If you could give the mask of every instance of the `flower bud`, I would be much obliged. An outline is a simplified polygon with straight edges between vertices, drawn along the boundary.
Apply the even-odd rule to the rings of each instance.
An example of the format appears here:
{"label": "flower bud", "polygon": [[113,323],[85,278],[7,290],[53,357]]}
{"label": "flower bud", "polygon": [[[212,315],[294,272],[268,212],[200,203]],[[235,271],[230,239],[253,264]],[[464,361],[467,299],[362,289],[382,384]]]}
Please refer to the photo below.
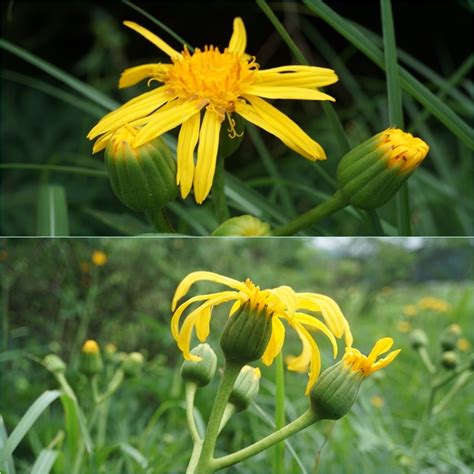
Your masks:
{"label": "flower bud", "polygon": [[123,126],[113,135],[105,151],[105,159],[109,180],[113,190],[118,199],[126,206],[137,211],[160,209],[177,197],[178,189],[176,182],[176,164],[170,151],[161,137],[135,148],[131,145],[139,129],[127,126]]}
{"label": "flower bud", "polygon": [[111,363],[117,362],[117,347],[115,344],[111,343],[107,343],[104,347],[104,359],[108,362],[113,362]]}
{"label": "flower bud", "polygon": [[443,367],[449,370],[455,369],[459,362],[457,354],[453,351],[447,351],[442,353],[441,359],[441,363]]}
{"label": "flower bud", "polygon": [[418,329],[414,329],[410,334],[410,342],[412,347],[416,350],[422,347],[426,347],[428,344],[428,338],[424,330]]}
{"label": "flower bud", "polygon": [[133,377],[139,375],[141,371],[144,364],[144,358],[142,353],[138,352],[131,352],[125,356],[122,362],[122,368],[125,374],[125,375]]}
{"label": "flower bud", "polygon": [[459,338],[461,334],[461,329],[458,324],[453,324],[444,330],[440,343],[443,351],[451,351],[455,349]]}
{"label": "flower bud", "polygon": [[212,380],[215,374],[217,363],[217,357],[212,348],[206,343],[200,344],[191,350],[190,354],[201,357],[201,359],[197,361],[187,360],[184,361],[181,367],[181,376],[184,381],[195,383],[197,386],[202,387],[208,385]]}
{"label": "flower bud", "polygon": [[49,354],[44,357],[43,362],[45,365],[48,371],[52,372],[54,374],[64,373],[66,370],[66,365],[64,361],[58,356],[55,354]]}
{"label": "flower bud", "polygon": [[270,236],[270,225],[250,215],[241,215],[243,216],[234,217],[227,220],[214,230],[212,234],[214,236]]}
{"label": "flower bud", "polygon": [[225,356],[227,360],[245,365],[261,358],[264,353],[270,338],[272,330],[271,314],[267,311],[268,307],[264,304],[252,304],[251,301],[247,301],[229,318],[225,326],[220,339],[220,344]]}
{"label": "flower bud", "polygon": [[341,193],[352,206],[364,209],[372,209],[380,207],[390,200],[410,175],[421,163],[429,151],[428,145],[424,141],[398,129],[390,128],[371,138],[347,153],[341,160],[338,167],[337,174]]}
{"label": "flower bud", "polygon": [[237,412],[243,411],[247,409],[249,405],[253,402],[258,395],[261,375],[259,368],[254,368],[250,366],[246,365],[241,370],[237,378],[229,398],[229,402],[234,406]]}
{"label": "flower bud", "polygon": [[99,374],[103,369],[103,363],[99,346],[96,341],[92,340],[87,340],[83,345],[81,352],[79,363],[79,370],[87,376],[91,376]]}

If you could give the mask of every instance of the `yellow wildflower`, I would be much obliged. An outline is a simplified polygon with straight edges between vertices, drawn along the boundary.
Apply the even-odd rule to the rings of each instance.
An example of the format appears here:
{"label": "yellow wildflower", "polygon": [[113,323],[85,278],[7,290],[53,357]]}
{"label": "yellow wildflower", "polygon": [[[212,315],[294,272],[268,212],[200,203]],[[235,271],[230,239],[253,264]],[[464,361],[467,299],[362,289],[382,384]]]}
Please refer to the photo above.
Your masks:
{"label": "yellow wildflower", "polygon": [[459,338],[456,344],[457,349],[463,352],[469,352],[472,346],[472,345],[468,339],[464,338]]}
{"label": "yellow wildflower", "polygon": [[416,315],[418,311],[416,305],[410,304],[403,306],[403,314],[407,316],[412,317]]}
{"label": "yellow wildflower", "polygon": [[107,262],[108,259],[106,254],[103,251],[97,250],[92,253],[91,259],[94,265],[99,266],[104,266]]}
{"label": "yellow wildflower", "polygon": [[83,345],[82,348],[82,352],[84,353],[91,354],[95,354],[99,353],[100,349],[96,341],[94,340],[86,340]]}
{"label": "yellow wildflower", "polygon": [[371,397],[371,404],[376,408],[381,408],[385,405],[385,401],[384,398],[378,395],[375,395]]}
{"label": "yellow wildflower", "polygon": [[[327,296],[314,293],[297,293],[288,286],[262,290],[248,279],[244,283],[213,272],[200,271],[191,273],[183,279],[176,289],[172,304],[171,332],[186,360],[193,360],[193,356],[190,352],[190,343],[193,329],[195,326],[197,338],[203,343],[209,335],[212,310],[217,306],[232,301],[234,302],[228,315],[231,319],[240,308],[246,305],[260,317],[271,319],[271,334],[261,357],[262,362],[269,366],[282,349],[285,338],[285,327],[282,320],[295,330],[302,343],[303,349],[299,356],[289,356],[286,361],[289,370],[305,372],[309,369],[309,380],[306,389],[307,394],[320,373],[321,361],[320,353],[316,343],[307,328],[321,331],[331,341],[335,358],[337,354],[337,345],[335,339],[344,337],[346,345],[350,346],[353,340],[348,323],[336,302]],[[209,281],[225,285],[232,290],[195,296],[178,305],[179,300],[185,296],[193,284],[198,281]],[[199,307],[190,312],[180,328],[180,318],[190,305],[197,302],[201,303]],[[302,312],[304,310],[320,314],[324,322],[309,314]]]}
{"label": "yellow wildflower", "polygon": [[[93,153],[103,149],[117,130],[124,126],[139,127],[132,146],[138,147],[181,125],[177,146],[177,182],[181,189],[181,195],[184,199],[194,186],[195,201],[200,204],[205,200],[211,189],[216,165],[220,130],[226,118],[230,138],[237,137],[233,112],[279,138],[285,145],[309,160],[320,160],[326,158],[324,151],[320,145],[312,139],[294,122],[264,99],[335,100],[330,96],[316,89],[335,83],[338,79],[334,71],[329,69],[303,65],[285,66],[261,70],[255,58],[245,53],[247,42],[246,30],[242,18],[236,18],[232,35],[229,44],[222,52],[215,46],[205,46],[203,50],[198,48],[191,54],[185,46],[182,52],[177,51],[153,33],[133,22],[125,21],[125,25],[143,36],[170,57],[171,62],[166,64],[159,63],[147,64],[130,68],[123,72],[119,82],[119,88],[129,87],[145,79],[164,84],[135,98],[103,117],[87,136],[90,140],[98,138],[93,148]],[[197,145],[197,159],[195,163],[194,152]]]}
{"label": "yellow wildflower", "polygon": [[410,322],[406,321],[401,321],[397,323],[397,328],[399,332],[405,333],[410,331],[411,330],[411,326]]}
{"label": "yellow wildflower", "polygon": [[444,313],[448,312],[451,306],[447,301],[433,297],[425,297],[420,299],[418,303],[418,308],[425,310],[431,310],[437,312]]}

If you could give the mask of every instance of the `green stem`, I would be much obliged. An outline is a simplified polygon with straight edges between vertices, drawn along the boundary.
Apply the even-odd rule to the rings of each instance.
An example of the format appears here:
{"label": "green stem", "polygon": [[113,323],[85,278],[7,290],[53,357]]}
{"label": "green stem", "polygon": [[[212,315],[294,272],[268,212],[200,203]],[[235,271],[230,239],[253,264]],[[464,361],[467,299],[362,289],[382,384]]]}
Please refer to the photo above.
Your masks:
{"label": "green stem", "polygon": [[378,236],[382,236],[385,234],[384,233],[380,219],[375,209],[373,209],[367,211],[367,215],[371,223],[374,233],[374,235]]}
{"label": "green stem", "polygon": [[99,408],[98,415],[97,427],[96,446],[100,448],[105,445],[108,417],[110,404],[110,400],[106,400]]}
{"label": "green stem", "polygon": [[284,225],[272,231],[274,236],[285,236],[292,235],[303,229],[308,227],[316,223],[325,217],[332,214],[346,206],[348,204],[346,200],[338,190],[336,193],[327,200],[309,211],[290,221]]}
{"label": "green stem", "polygon": [[470,370],[460,374],[458,379],[452,387],[440,401],[434,406],[432,411],[435,416],[439,414],[454,396],[457,392],[461,390],[468,382],[469,384],[470,379],[473,374]]}
{"label": "green stem", "polygon": [[199,459],[196,467],[195,474],[211,474],[216,471],[213,467],[213,456],[220,425],[226,406],[229,397],[236,379],[242,367],[240,363],[231,362],[227,360],[224,367],[224,371],[209,419]]}
{"label": "green stem", "polygon": [[194,414],[194,402],[195,396],[197,389],[197,384],[189,382],[185,386],[186,412],[188,427],[190,431],[192,439],[194,444],[201,443],[201,439],[196,425]]}
{"label": "green stem", "polygon": [[400,189],[398,193],[397,199],[398,219],[398,227],[400,236],[409,236],[412,234],[411,229],[410,212],[409,195],[408,186],[408,182],[405,182]]}
{"label": "green stem", "polygon": [[417,464],[417,456],[418,450],[423,440],[426,431],[429,425],[432,413],[432,409],[437,388],[433,386],[431,386],[427,405],[425,406],[425,410],[414,438],[412,443],[411,452],[412,457]]}
{"label": "green stem", "polygon": [[236,410],[235,406],[231,403],[227,403],[226,407],[223,414],[219,428],[219,434],[223,429],[235,412]]}
{"label": "green stem", "polygon": [[[275,429],[279,430],[283,428],[285,424],[285,390],[284,369],[282,352],[280,352],[275,359],[275,381],[276,385],[275,404]],[[281,442],[276,444],[273,450],[273,474],[285,474],[285,444]]]}
{"label": "green stem", "polygon": [[225,194],[225,180],[224,169],[225,160],[219,156],[216,163],[215,176],[214,175],[213,189],[212,187],[215,211],[218,222],[221,223],[229,219],[230,215]]}
{"label": "green stem", "polygon": [[426,347],[419,347],[418,349],[418,353],[423,362],[430,373],[433,374],[436,372],[436,368],[432,362],[430,357],[426,349]]}
{"label": "green stem", "polygon": [[156,209],[145,211],[146,216],[153,225],[157,231],[157,232],[162,233],[176,233],[166,213],[165,208]]}
{"label": "green stem", "polygon": [[292,435],[302,430],[317,421],[316,415],[309,409],[301,416],[281,429],[253,444],[241,450],[229,455],[217,459],[213,462],[212,466],[215,472],[216,471],[235,464],[257,454]]}

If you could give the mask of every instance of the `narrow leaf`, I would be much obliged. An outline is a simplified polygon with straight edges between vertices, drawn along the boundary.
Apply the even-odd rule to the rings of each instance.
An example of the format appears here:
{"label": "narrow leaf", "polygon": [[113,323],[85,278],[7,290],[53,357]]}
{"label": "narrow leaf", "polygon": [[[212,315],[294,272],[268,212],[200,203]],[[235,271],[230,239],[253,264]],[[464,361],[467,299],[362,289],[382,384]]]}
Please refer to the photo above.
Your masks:
{"label": "narrow leaf", "polygon": [[65,189],[61,185],[49,184],[40,186],[38,195],[37,212],[37,235],[53,237],[60,236],[69,236],[69,223]]}
{"label": "narrow leaf", "polygon": [[40,453],[33,466],[32,465],[31,474],[49,474],[56,460],[58,455],[58,451],[45,448]]}

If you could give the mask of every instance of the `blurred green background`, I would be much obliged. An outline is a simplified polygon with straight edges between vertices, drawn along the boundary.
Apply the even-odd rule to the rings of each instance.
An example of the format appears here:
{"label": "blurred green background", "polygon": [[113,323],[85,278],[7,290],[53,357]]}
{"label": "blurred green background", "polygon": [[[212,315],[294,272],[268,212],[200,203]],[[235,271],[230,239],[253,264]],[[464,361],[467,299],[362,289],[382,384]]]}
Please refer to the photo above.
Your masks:
{"label": "blurred green background", "polygon": [[[183,473],[191,450],[182,407],[183,387],[178,373],[182,358],[169,332],[170,302],[177,284],[192,270],[209,270],[242,280],[249,277],[263,288],[286,284],[298,291],[318,292],[336,299],[351,325],[356,347],[367,353],[378,338],[391,335],[402,352],[391,366],[366,380],[357,403],[349,415],[334,425],[324,421],[289,440],[308,472],[340,473],[408,473],[405,458],[427,399],[428,374],[409,344],[409,334],[415,327],[425,330],[429,338],[428,352],[439,366],[440,340],[447,325],[458,324],[463,331],[457,352],[462,362],[473,352],[474,330],[473,239],[152,239],[102,239],[4,240],[0,255],[2,271],[1,410],[9,433],[35,398],[43,391],[56,385],[51,375],[37,361],[53,351],[68,363],[67,376],[86,407],[89,395],[85,378],[76,371],[80,345],[87,338],[95,338],[104,349],[105,344],[114,343],[120,351],[141,351],[147,359],[142,375],[128,380],[113,399],[107,437],[108,447],[124,441],[138,448],[148,462],[148,471],[129,459],[119,470],[117,455],[111,455],[92,472]],[[469,473],[474,465],[472,454],[474,402],[471,385],[460,391],[436,418],[422,445],[420,473]],[[42,446],[47,445],[64,423],[59,406],[45,412],[14,454],[21,472],[26,472]],[[218,443],[218,454],[241,448],[270,431],[254,406],[251,410],[233,418]],[[307,408],[305,375],[285,371],[287,390],[287,418],[292,419]],[[258,405],[271,415],[274,403],[274,368],[260,364],[263,375]],[[231,473],[267,473],[270,451],[227,471]],[[228,307],[215,310],[209,341],[223,362],[218,341]],[[198,394],[197,405],[204,420],[209,416],[217,380]],[[289,331],[283,354],[299,354],[300,345],[295,334]],[[334,363],[326,340],[315,335],[322,350],[324,368]],[[220,285],[201,283],[190,294],[219,290]],[[287,452],[288,473],[303,472]],[[165,411],[155,424],[152,417],[160,409]]]}
{"label": "blurred green background", "polygon": [[[49,184],[61,185],[58,200],[67,204],[68,231],[72,235],[132,235],[153,232],[143,215],[126,210],[114,196],[106,179],[99,173],[104,169],[102,156],[91,156],[92,145],[84,136],[107,109],[85,99],[56,79],[7,51],[1,50],[1,160],[6,163],[79,167],[98,172],[96,176],[25,169],[2,170],[2,235],[49,235],[38,223],[39,186]],[[119,73],[127,67],[163,59],[152,44],[122,25],[123,19],[133,20],[154,31],[177,48],[177,42],[126,3],[117,1],[38,2],[12,0],[2,2],[2,37],[77,78],[120,103],[147,89],[144,84],[122,91],[116,90]],[[401,63],[466,121],[472,120],[472,83],[471,24],[472,2],[458,0],[451,2],[394,1],[394,18]],[[385,74],[321,20],[314,17],[300,2],[278,2],[270,5],[312,65],[335,68],[341,80],[326,91],[337,99],[335,109],[353,146],[389,125]],[[256,134],[251,126],[240,148],[225,164],[234,179],[228,183],[234,195],[230,200],[233,215],[251,213],[276,225],[313,207],[333,192],[331,185],[315,170],[314,165],[299,157],[266,133]],[[411,180],[412,222],[415,235],[472,235],[472,153],[437,121],[424,111],[405,93],[406,128],[420,135],[430,144],[431,154]],[[194,45],[215,44],[223,48],[229,41],[234,16],[243,16],[248,32],[248,51],[256,56],[261,67],[267,68],[296,62],[272,25],[254,2],[137,2],[141,7]],[[332,177],[340,157],[340,146],[319,103],[307,101],[278,101],[277,105],[322,144],[330,158],[320,166]],[[181,233],[206,235],[218,226],[209,204],[198,206],[189,199],[170,206],[171,219]],[[375,1],[350,2],[333,0],[327,3],[342,15],[377,34],[381,33],[379,5]],[[367,224],[356,215],[343,211],[308,230],[308,235],[367,235]],[[393,200],[381,209],[381,218],[396,226],[396,208]],[[270,153],[270,159],[263,157],[262,144]],[[286,188],[289,199],[283,197],[282,187]]]}

